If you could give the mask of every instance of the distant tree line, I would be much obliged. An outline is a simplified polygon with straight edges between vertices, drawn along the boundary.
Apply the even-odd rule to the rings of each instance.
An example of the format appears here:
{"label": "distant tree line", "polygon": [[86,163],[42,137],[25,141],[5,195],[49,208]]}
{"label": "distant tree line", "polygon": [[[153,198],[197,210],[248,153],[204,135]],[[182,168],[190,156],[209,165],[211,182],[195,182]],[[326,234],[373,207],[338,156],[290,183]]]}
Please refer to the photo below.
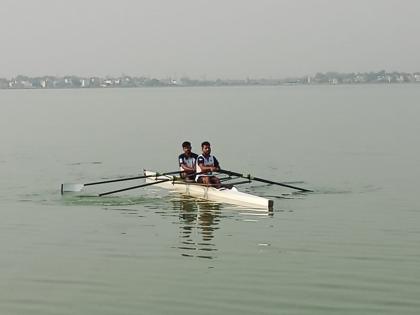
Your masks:
{"label": "distant tree line", "polygon": [[214,80],[200,80],[183,77],[178,79],[170,78],[160,79],[145,77],[139,77],[123,75],[119,77],[81,77],[72,75],[62,77],[52,76],[32,77],[19,75],[11,79],[0,78],[0,89],[52,89],[56,88],[60,89],[71,88],[111,88],[122,87],[126,88],[141,87],[210,86],[235,86],[258,85],[288,85],[303,84],[307,85],[316,84],[356,84],[379,83],[420,83],[420,72],[409,73],[403,72],[388,72],[383,70],[376,72],[352,73],[326,72],[324,73],[317,73],[313,76],[295,77],[280,79],[263,79],[248,78],[241,80],[218,79]]}

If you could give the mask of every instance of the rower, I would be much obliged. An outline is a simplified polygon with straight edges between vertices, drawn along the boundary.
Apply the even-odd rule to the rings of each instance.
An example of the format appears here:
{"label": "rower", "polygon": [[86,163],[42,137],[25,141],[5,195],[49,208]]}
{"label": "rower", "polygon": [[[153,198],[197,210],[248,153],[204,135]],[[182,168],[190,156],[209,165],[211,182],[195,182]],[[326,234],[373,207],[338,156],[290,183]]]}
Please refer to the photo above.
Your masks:
{"label": "rower", "polygon": [[202,154],[198,156],[197,161],[197,165],[196,170],[198,174],[196,176],[196,182],[204,184],[208,186],[214,186],[217,188],[221,187],[220,179],[213,175],[212,172],[221,170],[220,169],[219,163],[215,156],[211,155],[211,147],[209,141],[204,141],[201,145],[202,150]]}
{"label": "rower", "polygon": [[183,153],[179,155],[179,165],[181,173],[180,172],[181,178],[182,178],[188,181],[194,181],[195,177],[196,169],[196,164],[198,155],[192,152],[191,149],[192,149],[191,144],[188,140],[182,143],[182,145]]}

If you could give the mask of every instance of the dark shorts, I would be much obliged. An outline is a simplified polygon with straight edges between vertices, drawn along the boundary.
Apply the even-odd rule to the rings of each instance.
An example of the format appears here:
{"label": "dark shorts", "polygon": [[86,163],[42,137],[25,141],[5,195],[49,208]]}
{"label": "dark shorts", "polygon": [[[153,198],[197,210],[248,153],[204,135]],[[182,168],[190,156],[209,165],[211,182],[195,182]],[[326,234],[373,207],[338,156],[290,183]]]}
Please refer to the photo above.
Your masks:
{"label": "dark shorts", "polygon": [[195,177],[194,173],[193,175],[188,175],[184,172],[181,173],[181,178],[182,178],[187,181],[195,181]]}
{"label": "dark shorts", "polygon": [[209,178],[210,182],[214,177],[215,179],[215,176],[200,176],[196,181],[199,183],[203,183],[203,178],[205,177]]}

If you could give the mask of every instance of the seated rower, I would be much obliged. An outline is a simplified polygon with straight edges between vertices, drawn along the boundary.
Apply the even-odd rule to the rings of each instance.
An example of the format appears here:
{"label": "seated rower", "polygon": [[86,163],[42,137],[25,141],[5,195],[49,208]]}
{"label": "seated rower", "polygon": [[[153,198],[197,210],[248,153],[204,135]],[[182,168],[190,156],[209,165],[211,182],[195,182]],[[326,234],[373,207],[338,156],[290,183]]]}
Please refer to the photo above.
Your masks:
{"label": "seated rower", "polygon": [[220,179],[213,175],[212,176],[212,172],[220,170],[219,163],[215,156],[211,155],[211,149],[210,144],[207,140],[201,144],[202,154],[198,156],[197,161],[196,173],[200,173],[196,177],[196,182],[204,184],[208,186],[213,186],[217,188],[221,187]]}
{"label": "seated rower", "polygon": [[179,165],[181,173],[180,174],[181,178],[182,178],[188,181],[194,181],[195,177],[196,169],[196,164],[198,155],[192,152],[191,149],[192,149],[190,141],[186,141],[182,143],[183,153],[179,155]]}

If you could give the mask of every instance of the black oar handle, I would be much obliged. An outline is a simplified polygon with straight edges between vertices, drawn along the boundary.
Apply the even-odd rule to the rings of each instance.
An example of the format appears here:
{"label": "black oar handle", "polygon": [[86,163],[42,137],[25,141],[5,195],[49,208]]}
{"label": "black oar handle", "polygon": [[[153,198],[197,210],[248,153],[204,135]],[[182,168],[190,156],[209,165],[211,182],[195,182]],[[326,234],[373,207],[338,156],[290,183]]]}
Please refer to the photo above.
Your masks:
{"label": "black oar handle", "polygon": [[144,184],[131,187],[117,190],[112,191],[99,194],[100,197],[103,196],[107,195],[124,191],[135,189],[148,186],[157,184],[169,181],[171,181],[174,179],[163,179],[165,180],[161,180]]}
{"label": "black oar handle", "polygon": [[144,175],[140,176],[132,177],[117,179],[101,181],[88,183],[84,184],[84,186],[96,185],[108,183],[118,182],[123,181],[127,181],[131,180],[148,178],[152,177],[156,177],[166,175],[170,175],[179,173],[181,171],[174,171],[172,172],[158,173],[151,175]]}
{"label": "black oar handle", "polygon": [[250,174],[246,175],[235,172],[224,170],[219,170],[219,172],[224,173],[230,175],[236,176],[249,179],[249,180],[253,180],[258,181],[269,184],[273,184],[282,186],[298,190],[306,192],[313,192],[310,190],[306,189],[290,185],[282,183],[276,182],[269,180],[251,176]]}

